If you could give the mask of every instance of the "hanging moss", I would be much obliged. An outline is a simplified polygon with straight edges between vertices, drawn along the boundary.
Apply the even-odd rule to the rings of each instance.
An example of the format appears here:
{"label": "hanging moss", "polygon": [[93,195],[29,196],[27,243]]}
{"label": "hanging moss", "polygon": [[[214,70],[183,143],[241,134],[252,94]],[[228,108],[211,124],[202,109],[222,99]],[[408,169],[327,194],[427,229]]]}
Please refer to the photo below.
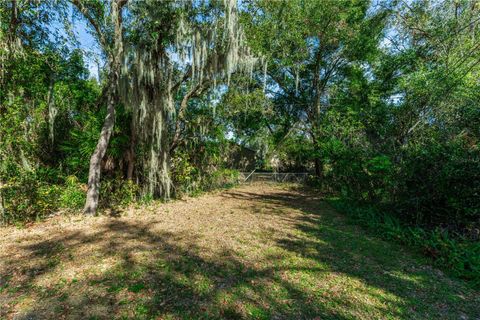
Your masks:
{"label": "hanging moss", "polygon": [[[218,16],[212,24],[199,26],[198,22],[186,19],[193,8],[194,3],[184,3],[184,9],[179,17],[175,34],[174,45],[167,49],[159,48],[157,40],[145,47],[133,46],[127,49],[122,69],[122,78],[120,86],[123,102],[132,109],[134,131],[144,151],[139,160],[141,182],[145,194],[162,197],[166,199],[170,197],[171,182],[169,166],[169,124],[174,115],[175,110],[173,97],[175,88],[171,83],[180,81],[186,75],[173,72],[174,68],[188,73],[188,80],[191,86],[206,83],[213,83],[214,88],[223,79],[230,81],[231,74],[238,71],[253,74],[253,70],[260,60],[252,54],[246,43],[243,29],[239,25],[236,0],[224,1],[223,14]],[[260,63],[263,65],[266,79],[266,63],[263,58]]]}

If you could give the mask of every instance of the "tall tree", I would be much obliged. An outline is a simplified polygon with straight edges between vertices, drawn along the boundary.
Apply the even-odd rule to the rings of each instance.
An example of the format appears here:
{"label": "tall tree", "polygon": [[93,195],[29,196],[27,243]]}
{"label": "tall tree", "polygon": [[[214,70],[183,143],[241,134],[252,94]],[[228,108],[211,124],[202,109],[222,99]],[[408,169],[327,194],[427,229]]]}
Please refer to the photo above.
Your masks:
{"label": "tall tree", "polygon": [[278,110],[288,115],[297,114],[298,118],[290,122],[289,126],[302,122],[318,154],[314,157],[316,173],[321,177],[323,165],[320,154],[320,130],[325,120],[324,116],[335,98],[331,91],[335,84],[345,79],[347,70],[353,65],[367,62],[372,52],[376,50],[387,16],[387,11],[371,7],[370,1],[345,1],[254,1],[248,2],[249,6],[248,12],[245,16],[249,23],[249,33],[256,35],[248,39],[253,47],[268,56],[268,82]]}
{"label": "tall tree", "polygon": [[[133,28],[126,57],[123,82],[124,102],[132,109],[132,141],[139,141],[144,149],[143,159],[139,159],[141,169],[138,175],[143,183],[145,193],[155,196],[169,197],[171,184],[169,169],[170,154],[179,144],[181,126],[189,100],[210,88],[215,88],[223,82],[228,82],[232,73],[236,71],[250,71],[258,60],[251,52],[245,42],[245,34],[238,21],[237,1],[227,1],[223,4],[217,1],[207,2],[165,2],[163,8],[159,10],[157,1],[137,1],[131,7]],[[176,107],[175,98],[180,99]],[[171,124],[176,113],[175,124]]]}
{"label": "tall tree", "polygon": [[95,1],[72,0],[73,4],[89,23],[107,59],[107,70],[108,75],[105,86],[105,94],[107,97],[107,114],[98,141],[97,145],[90,159],[87,196],[84,211],[87,214],[94,214],[98,206],[101,176],[101,162],[105,155],[115,122],[115,107],[119,100],[119,81],[123,57],[123,21],[124,7],[129,0]]}

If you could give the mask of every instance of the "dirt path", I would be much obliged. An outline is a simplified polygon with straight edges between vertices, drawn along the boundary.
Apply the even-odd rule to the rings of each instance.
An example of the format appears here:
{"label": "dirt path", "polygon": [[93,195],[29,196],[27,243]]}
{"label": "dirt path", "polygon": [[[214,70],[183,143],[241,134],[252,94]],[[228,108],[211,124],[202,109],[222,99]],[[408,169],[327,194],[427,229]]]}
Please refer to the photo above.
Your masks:
{"label": "dirt path", "polygon": [[367,236],[360,228],[346,224],[345,219],[312,194],[286,186],[252,185],[187,200],[128,209],[116,216],[85,218],[80,216],[58,217],[22,230],[12,228],[0,229],[0,318],[13,319],[219,319],[480,319],[480,294],[469,289],[461,282],[450,279],[401,247]]}

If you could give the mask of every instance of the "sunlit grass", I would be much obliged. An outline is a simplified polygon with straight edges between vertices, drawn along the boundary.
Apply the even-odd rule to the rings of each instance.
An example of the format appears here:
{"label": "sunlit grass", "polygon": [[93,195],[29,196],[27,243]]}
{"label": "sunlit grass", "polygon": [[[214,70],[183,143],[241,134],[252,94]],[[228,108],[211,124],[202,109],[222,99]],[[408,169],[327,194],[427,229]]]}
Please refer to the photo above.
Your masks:
{"label": "sunlit grass", "polygon": [[349,224],[346,219],[318,199],[306,193],[284,188],[249,186],[219,194],[207,195],[184,202],[159,205],[152,213],[143,213],[142,208],[115,219],[106,217],[74,222],[39,223],[33,230],[15,231],[1,253],[0,299],[5,302],[0,315],[6,318],[26,319],[33,316],[42,319],[65,318],[72,319],[378,319],[477,319],[479,296],[460,281],[451,279],[425,264],[425,260],[400,246],[368,236],[361,228]]}

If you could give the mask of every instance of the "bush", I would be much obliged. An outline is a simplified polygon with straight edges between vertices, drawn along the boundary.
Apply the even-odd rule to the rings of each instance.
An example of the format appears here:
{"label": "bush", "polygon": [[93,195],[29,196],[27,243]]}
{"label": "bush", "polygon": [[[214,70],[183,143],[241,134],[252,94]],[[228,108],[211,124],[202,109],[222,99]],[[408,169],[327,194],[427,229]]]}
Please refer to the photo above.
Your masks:
{"label": "bush", "polygon": [[426,227],[439,226],[464,234],[470,229],[480,229],[480,154],[478,149],[472,148],[460,142],[453,142],[446,144],[441,144],[433,141],[429,144],[422,144],[410,146],[403,154],[403,160],[398,170],[395,193],[396,197],[395,206],[399,212],[401,218],[410,223]]}
{"label": "bush", "polygon": [[53,212],[58,208],[58,200],[61,188],[57,185],[48,184],[39,180],[34,172],[26,172],[9,180],[2,189],[2,193],[5,211],[3,219],[5,223],[11,223],[21,221],[31,221],[40,219]]}
{"label": "bush", "polygon": [[239,180],[239,171],[232,169],[220,169],[207,176],[203,184],[203,190],[211,190],[221,188],[230,188],[238,184]]}
{"label": "bush", "polygon": [[175,186],[175,196],[180,197],[184,194],[192,194],[197,192],[201,190],[200,182],[200,178],[199,171],[190,163],[187,152],[183,152],[177,151],[172,158],[171,174],[172,174],[173,185]]}
{"label": "bush", "polygon": [[239,183],[239,173],[237,170],[229,169],[215,169],[211,168],[207,170],[202,171],[193,165],[186,152],[177,151],[172,158],[172,181],[175,188],[175,196],[180,197],[185,194],[192,195],[196,195],[204,191],[208,191],[221,188],[230,188]]}
{"label": "bush", "polygon": [[80,183],[79,182],[77,176],[69,176],[66,180],[65,186],[62,191],[59,198],[59,203],[60,207],[68,209],[80,209],[84,205],[86,197],[86,186]]}
{"label": "bush", "polygon": [[137,184],[130,180],[124,180],[120,178],[111,179],[102,181],[100,193],[100,206],[104,208],[108,208],[118,206],[124,206],[129,204],[133,202],[138,198],[139,192],[139,188]]}
{"label": "bush", "polygon": [[402,224],[398,218],[394,216],[380,211],[370,206],[365,206],[354,202],[337,199],[330,199],[329,203],[338,210],[383,238],[401,243],[416,248],[424,254],[433,259],[435,265],[458,277],[471,281],[475,287],[480,287],[480,242],[452,236],[445,230],[437,228],[433,230],[427,230],[417,227],[410,227]]}

